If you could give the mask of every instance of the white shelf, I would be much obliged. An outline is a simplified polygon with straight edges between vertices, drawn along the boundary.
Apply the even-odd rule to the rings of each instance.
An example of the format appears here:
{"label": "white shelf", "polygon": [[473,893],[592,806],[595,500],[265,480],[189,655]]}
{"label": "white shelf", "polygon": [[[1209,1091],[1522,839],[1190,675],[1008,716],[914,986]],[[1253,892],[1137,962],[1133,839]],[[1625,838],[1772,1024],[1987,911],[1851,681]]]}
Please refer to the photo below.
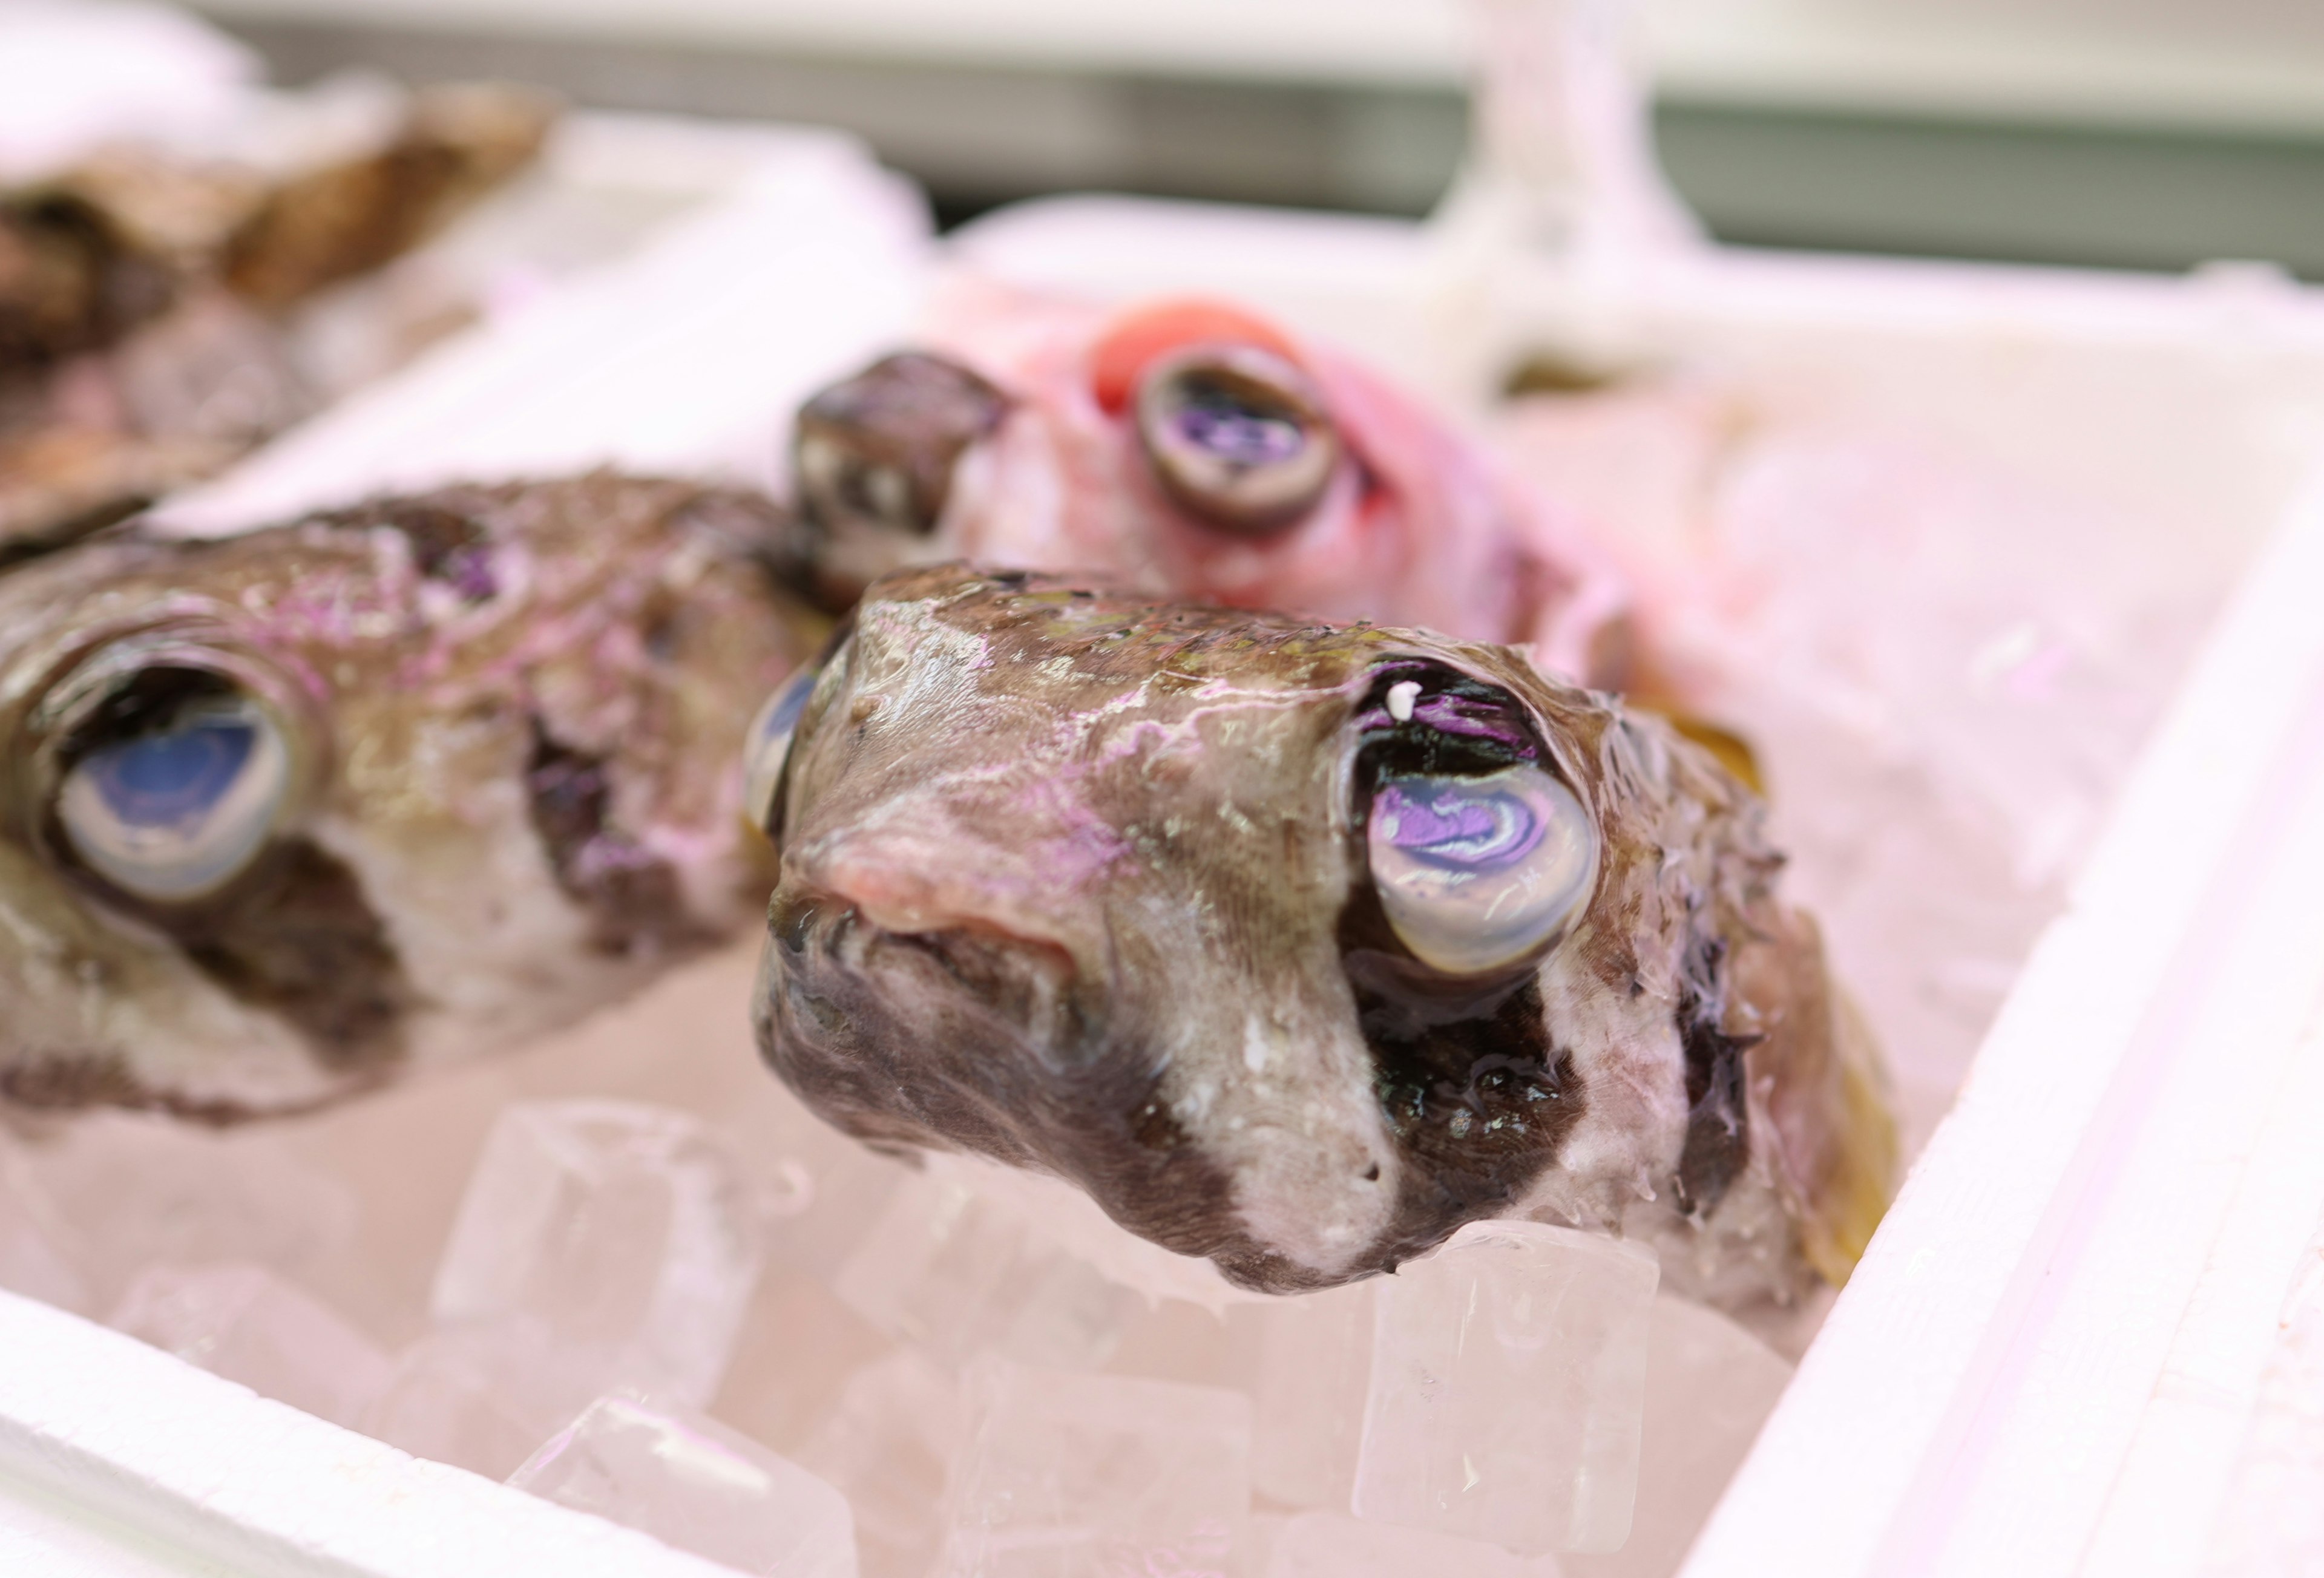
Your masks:
{"label": "white shelf", "polygon": [[[1925,1],[1876,10],[1802,0],[1674,0],[1649,9],[1655,72],[1666,94],[1683,98],[1792,107],[2107,124],[2150,124],[2301,135],[2324,134],[2324,32],[2285,4],[2280,23],[2248,23],[2234,33],[2098,21],[1999,22]],[[1197,0],[1156,5],[1112,0],[205,0],[205,10],[228,20],[521,34],[1073,72],[1136,73],[1346,85],[1445,87],[1464,78],[1471,44],[1462,6],[1452,0]]]}

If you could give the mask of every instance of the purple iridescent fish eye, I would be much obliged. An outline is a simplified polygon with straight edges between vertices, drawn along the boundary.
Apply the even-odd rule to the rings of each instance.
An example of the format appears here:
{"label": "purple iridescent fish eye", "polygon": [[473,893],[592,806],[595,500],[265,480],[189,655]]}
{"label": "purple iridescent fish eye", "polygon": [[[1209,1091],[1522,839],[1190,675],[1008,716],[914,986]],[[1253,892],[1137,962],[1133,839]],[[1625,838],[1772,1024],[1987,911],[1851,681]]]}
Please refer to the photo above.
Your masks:
{"label": "purple iridescent fish eye", "polygon": [[1391,776],[1376,786],[1367,835],[1372,881],[1390,925],[1413,955],[1434,968],[1458,975],[1480,974],[1520,961],[1552,943],[1587,904],[1596,879],[1600,845],[1596,827],[1569,786],[1541,768],[1520,765],[1480,776]]}
{"label": "purple iridescent fish eye", "polygon": [[1207,524],[1240,535],[1267,535],[1287,528],[1317,506],[1329,488],[1341,459],[1338,436],[1319,392],[1296,365],[1272,353],[1248,345],[1195,346],[1160,360],[1140,380],[1135,408],[1139,438],[1156,480],[1176,502]]}

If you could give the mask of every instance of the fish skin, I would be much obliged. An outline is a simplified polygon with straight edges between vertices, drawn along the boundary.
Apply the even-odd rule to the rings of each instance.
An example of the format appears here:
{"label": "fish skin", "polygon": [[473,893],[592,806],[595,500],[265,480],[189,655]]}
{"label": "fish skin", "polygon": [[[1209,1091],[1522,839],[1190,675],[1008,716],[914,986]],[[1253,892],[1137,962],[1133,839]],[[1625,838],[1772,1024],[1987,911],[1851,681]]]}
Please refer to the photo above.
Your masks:
{"label": "fish skin", "polygon": [[[1253,609],[1287,609],[1321,619],[1425,626],[1467,638],[1527,645],[1541,665],[1604,688],[1628,689],[1640,656],[1627,577],[1577,519],[1514,477],[1417,398],[1333,345],[1296,335],[1240,307],[1212,302],[1142,302],[1116,309],[953,280],[925,327],[922,347],[991,384],[1004,408],[970,445],[956,427],[880,432],[871,447],[927,451],[908,470],[925,473],[939,454],[950,481],[932,531],[878,533],[835,522],[833,559],[856,569],[859,585],[889,568],[962,559],[991,566],[1070,572],[1150,593]],[[1288,529],[1263,538],[1220,532],[1174,501],[1141,448],[1131,416],[1102,401],[1097,386],[1106,347],[1153,313],[1188,310],[1249,326],[1241,341],[1286,355],[1322,393],[1344,452],[1321,501]]]}
{"label": "fish skin", "polygon": [[[558,482],[445,489],[206,542],[106,535],[0,574],[0,1096],[29,1106],[131,1106],[219,1122],[309,1109],[416,1070],[477,1056],[580,1017],[750,921],[768,891],[770,854],[742,816],[736,751],[758,702],[823,640],[829,622],[785,588],[789,518],[757,495],[602,473]],[[161,906],[118,891],[76,858],[54,818],[58,711],[82,679],[164,637],[228,663],[290,720],[298,808],[243,877],[200,903]]]}
{"label": "fish skin", "polygon": [[[1069,580],[944,566],[899,573],[873,586],[823,668],[791,741],[769,824],[781,852],[755,1012],[761,1053],[827,1121],[880,1146],[968,1151],[1065,1178],[1130,1229],[1266,1292],[1321,1288],[1389,1270],[1480,1216],[1534,1216],[1641,1236],[1660,1247],[1672,1283],[1731,1305],[1797,1294],[1815,1270],[1841,1276],[1855,1252],[1831,1221],[1887,1193],[1893,1158],[1874,1073],[1868,1047],[1845,1034],[1812,922],[1782,904],[1756,797],[1661,721],[1543,675],[1519,650],[1369,625],[1339,626],[1087,590]],[[1383,723],[1382,674],[1462,675],[1515,702],[1598,827],[1603,857],[1587,908],[1548,952],[1484,981],[1450,981],[1369,931],[1358,739]]]}

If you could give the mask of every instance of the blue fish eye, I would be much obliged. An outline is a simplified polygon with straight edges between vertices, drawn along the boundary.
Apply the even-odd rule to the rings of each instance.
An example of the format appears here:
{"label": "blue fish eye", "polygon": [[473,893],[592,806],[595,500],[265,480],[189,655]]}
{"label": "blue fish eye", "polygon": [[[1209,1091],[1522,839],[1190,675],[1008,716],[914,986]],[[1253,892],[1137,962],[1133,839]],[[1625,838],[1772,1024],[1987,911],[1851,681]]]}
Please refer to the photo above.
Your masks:
{"label": "blue fish eye", "polygon": [[1597,828],[1571,788],[1540,767],[1519,764],[1482,775],[1394,775],[1382,780],[1374,790],[1366,837],[1373,884],[1392,929],[1417,959],[1449,974],[1474,974],[1502,968],[1539,951],[1563,931],[1587,904],[1595,885],[1600,845]]}
{"label": "blue fish eye", "polygon": [[246,768],[259,739],[256,727],[244,720],[203,720],[185,729],[143,737],[93,753],[81,763],[104,803],[124,828],[184,828],[196,824],[216,808]]}
{"label": "blue fish eye", "polygon": [[86,751],[67,774],[58,794],[56,815],[74,854],[95,874],[132,896],[160,903],[182,902],[212,894],[245,870],[270,839],[287,798],[290,759],[281,731],[263,709],[246,698],[228,694],[189,704],[165,723]]}
{"label": "blue fish eye", "polygon": [[767,824],[794,732],[807,706],[820,675],[820,669],[809,667],[797,672],[764,703],[747,734],[744,753],[744,813],[755,827],[771,833]]}

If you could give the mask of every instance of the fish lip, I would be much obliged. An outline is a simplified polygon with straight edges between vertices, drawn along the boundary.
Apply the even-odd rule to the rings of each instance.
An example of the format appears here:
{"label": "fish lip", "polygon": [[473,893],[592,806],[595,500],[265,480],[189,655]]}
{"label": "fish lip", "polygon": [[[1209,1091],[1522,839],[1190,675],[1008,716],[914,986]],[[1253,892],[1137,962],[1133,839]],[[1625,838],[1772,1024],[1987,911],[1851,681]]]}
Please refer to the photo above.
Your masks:
{"label": "fish lip", "polygon": [[[925,971],[937,969],[957,986],[955,1007],[964,1005],[1019,1045],[1043,1070],[1063,1076],[1113,1056],[1101,995],[1085,989],[1085,977],[1069,950],[1055,940],[1023,934],[982,918],[920,928],[882,926],[858,903],[825,888],[779,889],[769,905],[769,957],[778,975],[768,981],[768,997],[782,991],[782,977],[805,985],[837,974],[874,988],[885,981],[891,989],[879,994],[893,1002],[899,994],[925,990]],[[920,980],[895,978],[908,972]]]}

